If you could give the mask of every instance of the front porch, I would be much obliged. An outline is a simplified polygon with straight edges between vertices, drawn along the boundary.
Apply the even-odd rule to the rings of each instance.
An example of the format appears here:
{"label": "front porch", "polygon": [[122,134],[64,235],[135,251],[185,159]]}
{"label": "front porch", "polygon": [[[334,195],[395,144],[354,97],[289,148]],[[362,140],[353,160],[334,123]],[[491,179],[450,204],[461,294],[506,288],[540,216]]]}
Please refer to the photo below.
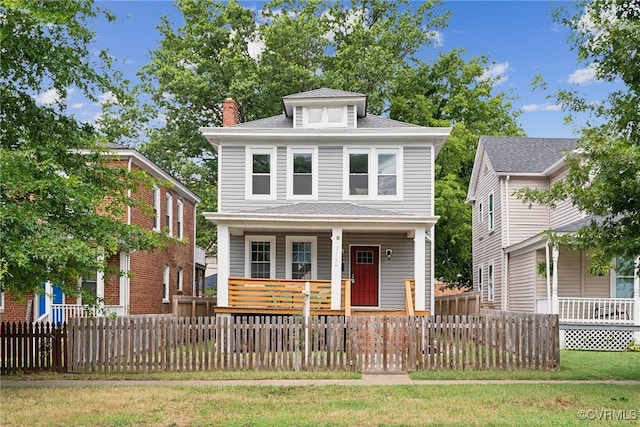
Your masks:
{"label": "front porch", "polygon": [[415,282],[412,278],[404,280],[404,290],[405,300],[404,309],[386,309],[353,307],[351,303],[351,280],[345,279],[341,280],[340,299],[338,304],[332,303],[331,280],[256,279],[252,278],[240,278],[230,277],[228,281],[228,305],[215,307],[216,314],[286,315],[303,315],[308,291],[308,300],[310,315],[321,315],[325,316],[334,315],[342,316],[363,315],[429,315],[428,311],[415,311]]}

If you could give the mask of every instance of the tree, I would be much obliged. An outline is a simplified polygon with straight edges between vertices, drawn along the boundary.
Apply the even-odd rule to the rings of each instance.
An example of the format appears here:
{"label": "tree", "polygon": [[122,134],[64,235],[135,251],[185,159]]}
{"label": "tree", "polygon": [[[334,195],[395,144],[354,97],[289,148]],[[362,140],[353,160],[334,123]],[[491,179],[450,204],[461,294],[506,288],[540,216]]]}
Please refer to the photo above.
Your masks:
{"label": "tree", "polygon": [[482,78],[483,73],[487,66],[487,59],[483,57],[473,58],[466,63],[461,57],[462,51],[454,50],[438,57],[432,64],[422,63],[408,69],[398,81],[391,97],[391,118],[425,126],[453,126],[452,132],[436,161],[435,180],[435,213],[440,216],[436,228],[435,276],[446,283],[467,286],[472,283],[472,241],[471,206],[465,202],[479,135],[521,135],[522,131],[516,123],[517,114],[512,108],[509,96],[503,92],[494,94],[496,81]]}
{"label": "tree", "polygon": [[[640,111],[638,107],[640,103],[640,3],[614,0],[581,1],[575,8],[557,9],[555,19],[571,29],[570,42],[580,61],[593,69],[597,79],[610,82],[618,82],[623,88],[610,92],[606,99],[597,102],[587,95],[569,90],[561,90],[554,96],[569,114],[568,121],[577,127],[579,135],[577,151],[566,158],[568,174],[565,180],[557,183],[548,191],[529,191],[521,193],[524,200],[547,204],[553,207],[558,201],[570,199],[580,211],[595,218],[591,224],[572,236],[552,236],[559,242],[588,252],[593,259],[592,273],[605,272],[614,258],[636,259],[640,254]],[[587,113],[591,119],[584,125],[578,125],[576,117]]]}
{"label": "tree", "polygon": [[[167,121],[147,132],[148,140],[139,147],[142,152],[202,197],[201,210],[216,210],[217,154],[198,132],[200,126],[220,126],[222,120],[221,101],[230,96],[238,102],[241,122],[280,114],[282,96],[324,86],[368,94],[370,112],[381,114],[388,108],[388,92],[398,72],[412,62],[417,51],[431,43],[431,32],[443,28],[448,15],[435,16],[436,2],[430,1],[414,8],[410,1],[396,2],[380,0],[356,1],[349,5],[326,0],[305,1],[279,0],[265,2],[259,14],[235,1],[224,2],[180,0],[175,4],[184,17],[184,25],[176,28],[165,18],[159,28],[162,35],[160,47],[151,53],[151,61],[140,73],[144,83],[141,90],[151,95],[151,103],[143,116],[163,116]],[[198,245],[213,249],[216,239],[214,227],[198,215]]]}
{"label": "tree", "polygon": [[[149,250],[162,246],[165,240],[158,234],[125,224],[119,220],[126,206],[136,206],[137,202],[127,196],[127,189],[135,189],[142,177],[108,165],[104,156],[105,146],[97,129],[76,119],[67,111],[65,98],[69,90],[81,90],[87,98],[96,102],[99,94],[108,92],[119,98],[125,93],[123,83],[117,74],[111,76],[108,59],[104,51],[96,61],[88,49],[94,35],[86,26],[87,20],[104,13],[89,0],[49,2],[25,1],[4,1],[0,7],[0,50],[2,57],[0,68],[0,184],[2,191],[0,206],[0,290],[10,292],[13,296],[42,292],[42,284],[48,280],[62,287],[67,294],[77,293],[78,278],[89,275],[91,271],[105,270],[108,257],[123,248]],[[50,102],[38,102],[35,96],[45,92],[52,95]]]}

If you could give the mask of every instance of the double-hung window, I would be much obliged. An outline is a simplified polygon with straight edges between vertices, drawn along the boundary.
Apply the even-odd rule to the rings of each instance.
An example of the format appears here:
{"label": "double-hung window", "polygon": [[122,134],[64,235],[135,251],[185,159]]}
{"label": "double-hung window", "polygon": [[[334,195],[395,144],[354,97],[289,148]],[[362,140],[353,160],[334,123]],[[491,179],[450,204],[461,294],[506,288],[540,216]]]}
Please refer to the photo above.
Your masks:
{"label": "double-hung window", "polygon": [[489,231],[493,231],[494,227],[494,195],[492,192],[488,197],[488,229]]}
{"label": "double-hung window", "polygon": [[402,170],[401,166],[402,156],[402,150],[395,148],[373,148],[369,149],[347,148],[345,152],[344,166],[345,174],[344,179],[345,183],[345,198],[360,198],[383,199],[387,198],[400,199],[402,195]]}
{"label": "double-hung window", "polygon": [[305,107],[303,114],[303,126],[307,128],[346,127],[347,118],[346,107],[342,106],[326,106],[324,107]]}
{"label": "double-hung window", "polygon": [[635,268],[633,259],[617,258],[615,262],[615,298],[633,298],[634,275],[635,277],[634,270]]}
{"label": "double-hung window", "polygon": [[177,268],[176,273],[176,282],[177,280],[176,286],[178,291],[181,292],[183,291],[183,272],[182,268]]}
{"label": "double-hung window", "polygon": [[318,163],[317,159],[318,155],[317,147],[301,148],[293,147],[289,147],[287,151],[287,197],[290,199],[304,199],[313,200],[317,198],[318,167]]}
{"label": "double-hung window", "polygon": [[184,208],[183,201],[178,199],[177,204],[177,230],[176,230],[178,239],[182,239],[184,236]]}
{"label": "double-hung window", "polygon": [[478,217],[479,223],[483,223],[484,221],[483,204],[481,201],[478,205]]}
{"label": "double-hung window", "polygon": [[160,188],[154,185],[153,188],[153,231],[160,231],[161,227],[161,222],[160,211],[161,209]]}
{"label": "double-hung window", "polygon": [[494,299],[494,262],[490,261],[488,265],[488,270],[487,291],[488,291],[487,295],[488,301],[493,301]]}
{"label": "double-hung window", "polygon": [[275,278],[275,248],[276,242],[274,236],[247,236],[245,242],[246,242],[245,251],[245,276],[252,278]]}
{"label": "double-hung window", "polygon": [[166,198],[165,222],[165,227],[169,236],[173,236],[173,199],[172,195],[167,193]]}
{"label": "double-hung window", "polygon": [[286,276],[291,279],[302,280],[306,279],[315,280],[317,275],[317,238],[312,236],[311,237],[301,236],[286,236]]}
{"label": "double-hung window", "polygon": [[246,199],[260,199],[273,200],[276,196],[276,147],[265,148],[247,147],[246,152]]}
{"label": "double-hung window", "polygon": [[478,270],[477,275],[478,273],[477,282],[478,286],[477,286],[479,294],[480,294],[481,301],[483,301],[483,266],[481,263],[478,268]]}

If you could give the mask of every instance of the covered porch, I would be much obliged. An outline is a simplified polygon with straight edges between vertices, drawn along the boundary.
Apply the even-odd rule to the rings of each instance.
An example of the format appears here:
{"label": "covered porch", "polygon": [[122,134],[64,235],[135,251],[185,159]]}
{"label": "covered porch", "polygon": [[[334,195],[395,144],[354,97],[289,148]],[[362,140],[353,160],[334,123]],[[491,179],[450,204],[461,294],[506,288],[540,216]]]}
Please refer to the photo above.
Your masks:
{"label": "covered porch", "polygon": [[[349,315],[365,312],[378,314],[429,313],[433,304],[432,290],[433,276],[433,244],[430,231],[438,218],[402,214],[345,203],[299,203],[236,213],[205,213],[205,217],[218,226],[218,285],[216,313],[226,314],[290,314],[301,313],[304,300],[303,285],[308,282],[310,286],[310,301],[312,314]],[[411,286],[407,288],[404,278],[410,278]]]}

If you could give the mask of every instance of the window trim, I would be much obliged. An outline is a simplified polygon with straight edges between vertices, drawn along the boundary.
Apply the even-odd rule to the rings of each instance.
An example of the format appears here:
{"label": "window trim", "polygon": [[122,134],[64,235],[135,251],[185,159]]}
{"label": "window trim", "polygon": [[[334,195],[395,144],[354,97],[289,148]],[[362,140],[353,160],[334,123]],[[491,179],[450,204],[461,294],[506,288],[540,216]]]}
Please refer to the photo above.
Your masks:
{"label": "window trim", "polygon": [[152,227],[154,231],[161,231],[161,192],[158,186],[154,185],[153,188],[152,199],[152,203],[154,212],[153,223],[153,227]]}
{"label": "window trim", "polygon": [[636,260],[631,260],[633,268],[631,275],[619,275],[616,269],[618,261],[618,258],[613,260],[610,277],[610,296],[613,298],[625,298],[623,297],[617,297],[617,283],[619,278],[632,278],[631,288],[632,299],[634,294],[633,295],[634,285],[633,280],[635,280],[635,275],[637,274],[636,267]]}
{"label": "window trim", "polygon": [[[292,147],[287,147],[286,173],[287,179],[287,199],[296,200],[318,200],[318,147],[312,147],[294,146]],[[294,194],[294,177],[293,160],[295,154],[306,154],[311,152],[312,158],[312,169],[311,173],[312,177],[312,191],[311,195],[298,195]]]}
{"label": "window trim", "polygon": [[479,222],[481,225],[484,221],[483,203],[481,200],[478,205],[478,216]]}
{"label": "window trim", "polygon": [[178,200],[177,203],[177,228],[176,233],[178,238],[181,239],[184,237],[184,204],[182,200]]}
{"label": "window trim", "polygon": [[245,238],[245,277],[251,278],[251,245],[255,242],[270,242],[270,279],[276,278],[276,236],[272,235],[247,235]]}
{"label": "window trim", "polygon": [[478,290],[480,294],[480,298],[481,302],[484,302],[484,295],[483,278],[484,272],[483,263],[480,263],[478,267]]}
{"label": "window trim", "polygon": [[495,286],[494,281],[495,283],[495,264],[493,260],[488,262],[487,275],[488,273],[487,280],[487,301],[494,301]]}
{"label": "window trim", "polygon": [[488,196],[488,231],[493,231],[495,227],[495,199],[494,192],[490,192]]}
{"label": "window trim", "polygon": [[[277,146],[260,147],[252,146],[247,146],[245,152],[245,200],[276,200],[277,194]],[[270,194],[253,194],[253,154],[266,154],[270,155]]]}
{"label": "window trim", "polygon": [[164,265],[163,270],[163,295],[162,302],[165,303],[169,303],[170,287],[170,268],[168,265]]}
{"label": "window trim", "polygon": [[[346,128],[348,120],[347,119],[348,116],[347,105],[327,105],[323,106],[311,105],[303,107],[302,112],[302,124],[303,128],[313,129],[332,128]],[[328,109],[342,109],[342,119],[340,123],[329,123],[328,118]],[[309,123],[309,109],[322,109],[322,118],[320,123]]]}
{"label": "window trim", "polygon": [[0,291],[0,313],[3,313],[5,309],[5,293],[4,291]]}
{"label": "window trim", "polygon": [[177,282],[176,287],[178,292],[183,292],[183,282],[184,276],[183,269],[179,266],[176,270],[176,276]]}
{"label": "window trim", "polygon": [[286,262],[286,279],[292,279],[292,256],[293,252],[292,247],[292,243],[297,242],[311,242],[311,278],[308,280],[317,280],[317,236],[286,236],[285,240],[286,244],[285,256]]}
{"label": "window trim", "polygon": [[[365,148],[352,146],[348,146],[343,149],[343,200],[387,200],[403,201],[403,167],[404,163],[403,151],[403,147],[393,147],[389,146]],[[368,154],[368,194],[364,195],[360,195],[350,194],[349,176],[350,158],[350,154]],[[379,177],[378,168],[379,165],[378,160],[378,154],[396,154],[396,195],[378,195],[378,181]]]}
{"label": "window trim", "polygon": [[167,233],[169,236],[173,236],[173,196],[167,192],[165,199],[166,206],[165,219],[165,225],[167,229]]}

